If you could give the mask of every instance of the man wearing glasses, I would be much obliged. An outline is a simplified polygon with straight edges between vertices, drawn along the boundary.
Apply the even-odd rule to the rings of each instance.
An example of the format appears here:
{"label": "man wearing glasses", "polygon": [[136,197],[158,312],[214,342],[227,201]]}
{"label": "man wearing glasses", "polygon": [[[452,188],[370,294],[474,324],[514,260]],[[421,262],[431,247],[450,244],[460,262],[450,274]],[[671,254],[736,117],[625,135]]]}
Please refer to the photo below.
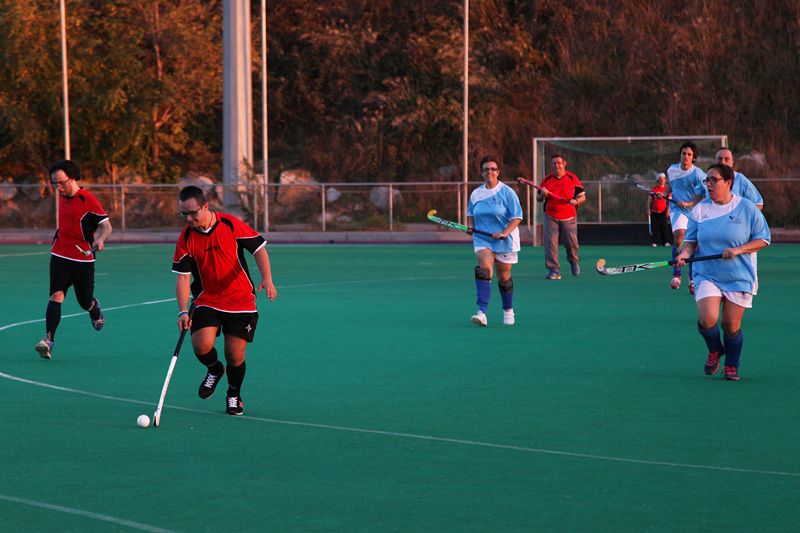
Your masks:
{"label": "man wearing glasses", "polygon": [[108,215],[99,202],[92,194],[78,185],[81,174],[79,167],[70,160],[62,160],[52,165],[49,171],[51,184],[59,192],[57,229],[52,242],[50,264],[50,296],[46,312],[46,336],[34,347],[43,359],[51,359],[56,332],[61,318],[61,305],[70,286],[74,286],[76,298],[80,306],[88,312],[94,329],[98,331],[103,328],[105,321],[99,302],[94,296],[94,270],[95,252],[103,250],[105,242],[113,230]]}
{"label": "man wearing glasses", "polygon": [[[255,293],[265,289],[268,300],[273,301],[278,294],[272,280],[270,262],[264,238],[247,224],[232,215],[211,211],[204,191],[197,186],[187,186],[179,192],[179,213],[188,223],[178,239],[173,260],[172,271],[177,274],[176,293],[179,308],[178,327],[182,330],[191,329],[192,347],[197,358],[208,370],[197,392],[201,399],[207,399],[213,394],[223,375],[227,372],[228,387],[225,412],[230,415],[243,415],[241,388],[246,371],[245,356],[247,344],[253,341],[258,318]],[[257,285],[252,281],[244,255],[245,250],[253,255],[262,279]],[[220,330],[224,337],[224,354],[227,367],[220,362],[214,345]],[[190,293],[194,298],[192,313],[189,306]]]}
{"label": "man wearing glasses", "polygon": [[558,256],[558,247],[559,241],[564,243],[573,276],[578,276],[580,272],[579,246],[577,232],[577,212],[576,207],[586,201],[585,190],[579,178],[573,173],[566,170],[567,162],[562,155],[556,154],[551,159],[553,172],[545,177],[537,194],[537,201],[544,201],[545,219],[543,225],[543,237],[545,253],[545,264],[548,270],[546,279],[555,280],[561,279]]}

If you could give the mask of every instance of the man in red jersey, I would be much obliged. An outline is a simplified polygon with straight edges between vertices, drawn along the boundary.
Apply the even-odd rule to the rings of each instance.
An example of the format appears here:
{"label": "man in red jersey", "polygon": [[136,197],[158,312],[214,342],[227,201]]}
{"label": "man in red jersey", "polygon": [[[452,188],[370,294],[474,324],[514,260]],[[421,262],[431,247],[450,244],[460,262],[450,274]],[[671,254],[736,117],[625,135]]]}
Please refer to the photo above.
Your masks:
{"label": "man in red jersey", "polygon": [[666,190],[666,174],[662,172],[657,175],[656,184],[651,190],[648,205],[648,219],[650,222],[651,244],[654,248],[659,245],[664,246],[670,246],[671,232],[669,221],[670,216]]}
{"label": "man in red jersey", "polygon": [[99,331],[105,323],[99,302],[94,296],[94,251],[101,251],[112,230],[108,215],[96,198],[77,183],[81,176],[80,168],[70,160],[62,160],[52,165],[49,171],[51,183],[59,193],[57,229],[53,239],[50,262],[50,296],[46,312],[46,336],[34,347],[43,359],[51,359],[56,331],[61,319],[61,305],[70,286],[74,286],[76,298],[80,306],[88,312],[94,329]]}
{"label": "man in red jersey", "polygon": [[572,274],[577,277],[580,273],[580,265],[578,253],[579,246],[577,235],[577,214],[576,207],[586,200],[584,188],[578,177],[574,174],[566,170],[567,163],[563,156],[556,154],[551,159],[553,172],[545,177],[537,194],[537,201],[544,201],[545,218],[543,226],[545,257],[545,263],[548,270],[547,279],[556,280],[561,279],[558,257],[558,245],[560,239],[564,244],[571,267]]}
{"label": "man in red jersey", "polygon": [[[171,269],[177,274],[176,293],[179,308],[178,325],[181,330],[190,328],[194,353],[200,362],[207,367],[207,373],[199,387],[198,394],[203,399],[210,398],[226,370],[226,366],[219,361],[214,344],[221,331],[224,336],[224,353],[227,365],[228,385],[225,411],[230,415],[243,415],[241,391],[246,369],[245,356],[247,343],[252,342],[258,319],[255,293],[265,289],[270,302],[276,298],[277,292],[272,280],[270,261],[265,247],[266,241],[261,235],[245,223],[232,215],[211,211],[203,190],[195,186],[187,186],[179,192],[180,214],[188,221],[178,240]],[[245,250],[253,255],[262,279],[257,286],[252,283],[244,254]],[[194,313],[189,315],[190,292],[194,299]]]}

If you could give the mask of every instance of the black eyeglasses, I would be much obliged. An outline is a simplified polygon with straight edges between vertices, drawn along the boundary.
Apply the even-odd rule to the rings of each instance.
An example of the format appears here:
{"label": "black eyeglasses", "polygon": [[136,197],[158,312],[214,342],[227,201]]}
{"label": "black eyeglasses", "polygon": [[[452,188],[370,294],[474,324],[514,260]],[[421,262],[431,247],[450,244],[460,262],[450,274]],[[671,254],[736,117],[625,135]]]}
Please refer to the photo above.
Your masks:
{"label": "black eyeglasses", "polygon": [[184,218],[190,217],[192,218],[196,218],[200,211],[206,207],[206,205],[204,205],[197,209],[198,210],[187,211],[179,210],[179,215]]}
{"label": "black eyeglasses", "polygon": [[70,182],[70,178],[68,178],[63,180],[57,181],[51,181],[51,184],[52,186],[57,188],[57,187],[65,185],[69,180]]}
{"label": "black eyeglasses", "polygon": [[484,172],[499,172],[499,168],[497,167],[485,167],[481,170]]}
{"label": "black eyeglasses", "polygon": [[720,181],[724,181],[724,179],[722,178],[710,178],[706,177],[708,178],[703,179],[703,183],[707,185],[712,184],[710,185],[715,185],[716,183]]}

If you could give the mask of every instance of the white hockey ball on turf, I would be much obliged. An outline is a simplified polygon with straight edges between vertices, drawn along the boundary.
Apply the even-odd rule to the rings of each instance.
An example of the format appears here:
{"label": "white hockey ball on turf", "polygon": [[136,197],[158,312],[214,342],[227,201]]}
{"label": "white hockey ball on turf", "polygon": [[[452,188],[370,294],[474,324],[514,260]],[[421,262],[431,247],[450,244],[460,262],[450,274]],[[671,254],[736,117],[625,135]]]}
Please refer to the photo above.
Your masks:
{"label": "white hockey ball on turf", "polygon": [[147,415],[143,414],[137,418],[137,425],[142,428],[146,428],[149,427],[150,423],[150,419]]}

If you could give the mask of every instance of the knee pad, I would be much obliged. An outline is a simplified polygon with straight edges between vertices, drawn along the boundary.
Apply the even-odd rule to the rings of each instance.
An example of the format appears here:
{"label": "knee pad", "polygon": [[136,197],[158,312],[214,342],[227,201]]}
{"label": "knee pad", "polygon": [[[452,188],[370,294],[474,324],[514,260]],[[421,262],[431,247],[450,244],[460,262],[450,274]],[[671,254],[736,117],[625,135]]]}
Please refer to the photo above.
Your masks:
{"label": "knee pad", "polygon": [[507,293],[512,291],[513,289],[513,281],[511,277],[509,277],[508,280],[504,281],[499,281],[498,283],[500,291],[503,292]]}
{"label": "knee pad", "polygon": [[475,266],[475,279],[480,280],[491,281],[492,277],[491,276],[491,272],[487,269],[482,268],[479,266]]}

